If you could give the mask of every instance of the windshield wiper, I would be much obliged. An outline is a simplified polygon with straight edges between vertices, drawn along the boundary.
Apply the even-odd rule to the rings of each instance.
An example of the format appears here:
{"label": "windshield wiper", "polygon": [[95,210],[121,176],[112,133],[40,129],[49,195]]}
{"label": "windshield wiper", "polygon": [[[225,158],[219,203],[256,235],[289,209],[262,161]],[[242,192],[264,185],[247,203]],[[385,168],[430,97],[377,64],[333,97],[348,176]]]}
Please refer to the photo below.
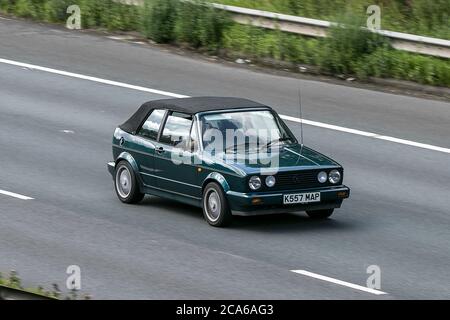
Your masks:
{"label": "windshield wiper", "polygon": [[267,143],[263,146],[264,149],[268,149],[271,145],[275,143],[287,141],[291,141],[292,139],[289,137],[281,137],[277,139],[275,139]]}
{"label": "windshield wiper", "polygon": [[247,142],[244,143],[240,144],[234,144],[226,148],[225,147],[225,152],[231,151],[235,152],[239,149],[237,148],[243,147],[245,148],[246,147],[251,144]]}
{"label": "windshield wiper", "polygon": [[[281,137],[277,139],[275,139],[267,143],[263,146],[259,148],[257,148],[257,150],[261,150],[263,148],[268,149],[272,144],[280,142],[288,141],[292,141],[292,138],[285,136],[287,137]],[[239,148],[244,147],[246,148],[250,146],[250,143],[248,142],[240,144],[235,144],[225,148],[225,152],[231,151],[235,152],[239,150]]]}

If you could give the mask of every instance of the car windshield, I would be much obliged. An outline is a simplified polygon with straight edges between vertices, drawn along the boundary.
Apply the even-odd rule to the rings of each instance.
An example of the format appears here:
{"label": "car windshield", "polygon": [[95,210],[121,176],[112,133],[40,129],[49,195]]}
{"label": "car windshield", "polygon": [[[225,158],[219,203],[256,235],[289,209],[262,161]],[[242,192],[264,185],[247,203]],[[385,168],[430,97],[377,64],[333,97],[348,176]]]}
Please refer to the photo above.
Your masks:
{"label": "car windshield", "polygon": [[288,143],[296,143],[296,140],[285,127],[281,121],[269,110],[264,110],[260,111],[244,111],[208,114],[201,117],[200,120],[204,151],[210,151],[232,153],[244,151],[248,152],[262,150],[267,150]]}

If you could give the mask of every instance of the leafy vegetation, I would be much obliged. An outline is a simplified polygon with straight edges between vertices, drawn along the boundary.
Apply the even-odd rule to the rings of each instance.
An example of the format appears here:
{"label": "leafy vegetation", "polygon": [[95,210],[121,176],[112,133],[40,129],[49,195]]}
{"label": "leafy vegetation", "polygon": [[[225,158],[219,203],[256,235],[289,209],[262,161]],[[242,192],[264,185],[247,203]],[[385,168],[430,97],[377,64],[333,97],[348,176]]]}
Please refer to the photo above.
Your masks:
{"label": "leafy vegetation", "polygon": [[[5,287],[15,289],[49,298],[56,299],[75,300],[79,299],[77,292],[73,289],[67,296],[62,296],[61,292],[57,284],[52,284],[52,290],[46,290],[41,286],[34,288],[24,288],[21,283],[21,280],[18,274],[15,270],[11,270],[7,278],[3,277],[2,273],[0,273],[0,287]],[[86,300],[92,299],[89,295],[84,295],[82,298]]]}
{"label": "leafy vegetation", "polygon": [[51,22],[61,22],[66,20],[68,16],[66,11],[69,6],[74,4],[80,6],[82,17],[82,24],[84,28],[97,27],[102,27],[111,30],[119,30],[128,31],[138,29],[140,25],[139,20],[141,13],[139,7],[123,4],[113,0],[0,0],[0,11],[22,17]]}
{"label": "leafy vegetation", "polygon": [[338,21],[343,14],[349,14],[357,18],[366,17],[366,8],[370,5],[379,5],[381,9],[381,24],[382,29],[424,35],[441,38],[450,39],[450,5],[448,0],[339,0],[213,0],[213,2],[276,12],[332,21]]}
{"label": "leafy vegetation", "polygon": [[[146,37],[156,42],[183,45],[217,54],[224,53],[233,56],[241,55],[256,61],[268,58],[299,64],[314,66],[320,73],[354,75],[359,78],[382,77],[408,80],[431,85],[450,86],[450,59],[442,59],[394,50],[389,44],[387,39],[358,27],[366,21],[357,12],[365,13],[365,8],[368,4],[377,3],[383,7],[383,27],[402,31],[415,32],[422,30],[427,34],[444,37],[449,32],[448,15],[449,9],[448,0],[428,2],[421,0],[369,0],[339,0],[335,1],[323,0],[253,0],[223,0],[219,2],[302,15],[339,21],[341,24],[331,29],[328,37],[323,39],[304,37],[275,30],[270,30],[242,25],[232,22],[227,13],[213,8],[202,0],[195,0],[193,4],[177,0],[145,0],[142,7],[128,5],[112,0],[0,0],[0,11],[22,17],[52,22],[64,22],[69,15],[65,12],[70,4],[78,4],[81,9],[83,28],[104,28],[117,31],[139,31]],[[389,28],[390,24],[398,28]]]}
{"label": "leafy vegetation", "polygon": [[152,0],[145,1],[144,5],[142,26],[144,35],[152,39],[157,42],[164,43],[176,42],[187,44],[194,48],[205,48],[212,51],[218,50],[222,44],[223,34],[226,28],[231,22],[225,12],[214,9],[204,1],[197,0],[190,2],[182,2],[178,0]]}
{"label": "leafy vegetation", "polygon": [[234,24],[225,34],[224,47],[231,51],[257,61],[266,58],[290,62],[294,64],[305,64],[317,67],[321,73],[355,75],[362,80],[371,77],[392,78],[413,81],[425,84],[443,86],[450,86],[450,64],[449,60],[409,53],[393,49],[386,40],[372,33],[350,26],[333,28],[329,37],[321,39],[302,37],[277,31],[263,30],[253,27]]}
{"label": "leafy vegetation", "polygon": [[202,1],[197,0],[193,2],[180,2],[178,5],[178,18],[175,27],[177,42],[184,42],[189,44],[195,48],[203,47],[215,51],[221,48],[224,31],[231,22],[225,12],[214,9],[206,3]]}
{"label": "leafy vegetation", "polygon": [[177,0],[161,0],[159,1],[146,1],[144,4],[144,8],[142,18],[142,29],[145,36],[152,39],[157,42],[162,43],[167,43],[175,40],[175,32],[174,27],[177,20]]}

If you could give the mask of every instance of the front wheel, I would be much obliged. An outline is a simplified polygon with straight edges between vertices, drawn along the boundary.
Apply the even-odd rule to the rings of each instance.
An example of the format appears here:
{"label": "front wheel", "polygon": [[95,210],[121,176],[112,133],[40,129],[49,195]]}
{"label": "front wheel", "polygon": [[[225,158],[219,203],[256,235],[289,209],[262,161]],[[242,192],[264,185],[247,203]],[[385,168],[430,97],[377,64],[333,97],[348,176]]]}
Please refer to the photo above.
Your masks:
{"label": "front wheel", "polygon": [[211,225],[217,227],[223,227],[229,224],[232,219],[232,215],[228,205],[228,203],[224,193],[221,187],[216,183],[212,182],[207,185],[204,190],[203,195],[202,203],[203,213],[206,221]]}
{"label": "front wheel", "polygon": [[120,161],[117,165],[115,171],[115,178],[114,180],[116,193],[120,201],[130,204],[139,202],[144,198],[144,194],[140,192],[136,176],[134,171],[128,162],[124,161]]}
{"label": "front wheel", "polygon": [[307,215],[312,219],[321,220],[326,219],[332,215],[334,211],[334,209],[326,209],[324,210],[306,211]]}

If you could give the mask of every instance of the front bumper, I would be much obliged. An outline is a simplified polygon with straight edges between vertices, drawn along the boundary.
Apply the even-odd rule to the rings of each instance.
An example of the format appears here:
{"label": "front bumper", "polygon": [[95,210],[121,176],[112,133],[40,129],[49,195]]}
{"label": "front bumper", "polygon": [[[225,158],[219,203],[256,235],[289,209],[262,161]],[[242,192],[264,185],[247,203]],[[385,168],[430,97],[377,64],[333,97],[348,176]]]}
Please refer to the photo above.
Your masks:
{"label": "front bumper", "polygon": [[[350,194],[350,189],[344,185],[339,186],[319,189],[307,189],[270,192],[241,193],[230,191],[226,193],[233,215],[245,215],[243,216],[283,213],[302,211],[316,210],[331,209],[340,207],[344,199],[348,198]],[[300,204],[283,204],[283,195],[287,194],[304,193],[307,192],[321,192],[321,201],[316,203]]]}
{"label": "front bumper", "polygon": [[107,165],[108,170],[110,174],[114,177],[115,169],[115,162],[108,162]]}

